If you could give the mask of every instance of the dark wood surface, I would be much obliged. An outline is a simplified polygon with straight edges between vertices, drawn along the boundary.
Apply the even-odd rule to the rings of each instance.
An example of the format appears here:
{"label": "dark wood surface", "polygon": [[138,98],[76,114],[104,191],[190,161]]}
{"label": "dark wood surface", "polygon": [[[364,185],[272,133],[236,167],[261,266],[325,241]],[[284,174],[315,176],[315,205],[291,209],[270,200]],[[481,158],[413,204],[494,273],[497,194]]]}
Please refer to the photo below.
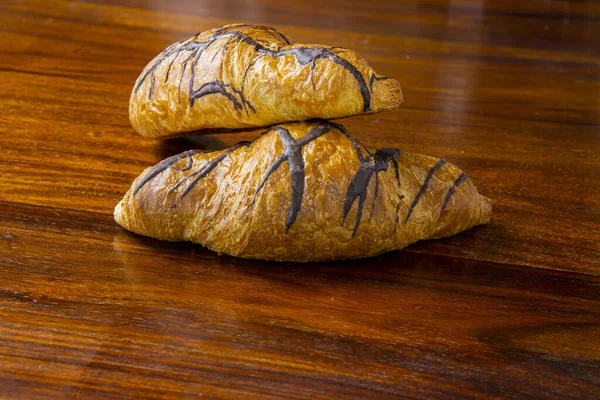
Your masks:
{"label": "dark wood surface", "polygon": [[[0,396],[4,398],[211,397],[232,398],[600,398],[600,3],[580,1],[367,1],[141,1],[8,1],[0,2]],[[241,21],[273,25],[298,42],[335,44],[359,50],[379,73],[399,79],[407,102],[398,112],[346,119],[342,122],[365,143],[444,157],[469,173],[481,193],[495,200],[493,222],[449,239],[425,242],[371,260],[303,265],[247,261],[218,255],[196,245],[159,242],[125,232],[112,220],[112,209],[142,169],[189,147],[222,148],[257,134],[253,132],[153,141],[136,136],[128,122],[128,97],[134,81],[147,61],[173,41],[222,24]]]}

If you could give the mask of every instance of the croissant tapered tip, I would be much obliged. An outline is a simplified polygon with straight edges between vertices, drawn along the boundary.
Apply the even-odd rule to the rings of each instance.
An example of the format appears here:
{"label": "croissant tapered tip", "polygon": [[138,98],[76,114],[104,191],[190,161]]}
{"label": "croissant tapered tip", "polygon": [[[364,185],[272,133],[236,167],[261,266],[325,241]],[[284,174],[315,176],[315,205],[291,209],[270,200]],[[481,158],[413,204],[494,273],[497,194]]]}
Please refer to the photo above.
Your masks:
{"label": "croissant tapered tip", "polygon": [[482,220],[481,224],[486,224],[490,222],[493,208],[492,200],[484,196],[479,195],[482,212]]}
{"label": "croissant tapered tip", "polygon": [[115,206],[113,214],[115,221],[121,225],[122,225],[122,218],[123,204],[123,200],[122,200]]}
{"label": "croissant tapered tip", "polygon": [[374,79],[372,87],[373,96],[372,103],[372,109],[374,112],[387,111],[391,111],[396,109],[404,102],[403,93],[400,84],[397,80],[388,78],[378,80]]}
{"label": "croissant tapered tip", "polygon": [[438,238],[452,236],[460,232],[479,225],[484,225],[490,222],[493,208],[492,201],[488,198],[479,194],[469,178],[461,189],[457,189],[444,209],[443,208],[436,223],[435,228],[430,238]]}

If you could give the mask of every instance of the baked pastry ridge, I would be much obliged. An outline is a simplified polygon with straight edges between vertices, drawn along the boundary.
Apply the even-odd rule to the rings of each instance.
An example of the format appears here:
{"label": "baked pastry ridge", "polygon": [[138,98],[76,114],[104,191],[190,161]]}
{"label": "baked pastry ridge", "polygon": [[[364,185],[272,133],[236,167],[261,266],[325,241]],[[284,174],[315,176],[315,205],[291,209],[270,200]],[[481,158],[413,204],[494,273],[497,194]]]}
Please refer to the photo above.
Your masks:
{"label": "baked pastry ridge", "polygon": [[293,44],[281,33],[271,27],[237,24],[228,25],[191,36],[168,47],[149,63],[138,78],[131,94],[129,106],[130,121],[137,132],[146,137],[164,137],[202,129],[238,129],[252,127],[270,126],[278,123],[316,118],[332,119],[365,113],[372,113],[396,109],[402,101],[401,87],[396,80],[376,74],[362,57],[354,51],[334,46]]}
{"label": "baked pastry ridge", "polygon": [[315,261],[368,257],[404,247],[419,240],[449,236],[489,221],[492,207],[489,199],[481,196],[465,173],[443,160],[390,148],[368,149],[355,139],[339,124],[327,120],[284,124],[272,127],[252,142],[241,142],[226,150],[214,152],[191,150],[166,159],[141,174],[115,209],[115,219],[120,225],[136,233],[164,240],[197,242],[217,252],[240,257],[274,260]]}

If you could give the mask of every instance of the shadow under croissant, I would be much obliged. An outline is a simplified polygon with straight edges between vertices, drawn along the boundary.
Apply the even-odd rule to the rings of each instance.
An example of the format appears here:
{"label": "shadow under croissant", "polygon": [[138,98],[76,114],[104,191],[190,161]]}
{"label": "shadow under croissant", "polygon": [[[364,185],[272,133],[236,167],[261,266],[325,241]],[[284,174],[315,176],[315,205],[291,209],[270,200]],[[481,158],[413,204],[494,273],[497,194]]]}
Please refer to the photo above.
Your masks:
{"label": "shadow under croissant", "polygon": [[191,149],[199,149],[207,151],[217,151],[227,147],[220,139],[214,136],[188,136],[184,137],[172,138],[161,141],[158,147],[158,154],[160,155],[160,159],[164,159],[182,153]]}
{"label": "shadow under croissant", "polygon": [[[217,285],[221,290],[223,278],[228,282],[256,282],[252,287],[277,285],[279,290],[302,287],[305,295],[311,297],[318,297],[329,291],[327,283],[348,286],[384,279],[392,281],[401,279],[416,272],[421,274],[423,269],[444,269],[428,259],[428,255],[406,252],[390,252],[373,258],[324,262],[301,263],[268,261],[245,259],[222,255],[190,242],[168,242],[137,235],[126,230],[116,233],[113,239],[113,250],[121,259],[127,278],[135,287],[148,285],[160,280],[164,286],[172,286],[167,281],[181,282],[180,290],[182,296],[204,297],[208,288]],[[228,292],[241,291],[236,294],[248,304],[254,296],[251,292],[245,293],[239,285],[232,285]],[[156,262],[158,254],[161,258],[161,263]],[[337,288],[343,292],[343,288]]]}
{"label": "shadow under croissant", "polygon": [[[154,263],[147,265],[136,256],[140,249],[151,258],[155,255],[160,255],[177,262],[177,268],[181,268],[181,274],[186,270],[195,277],[197,272],[209,266],[219,268],[223,267],[232,268],[250,273],[254,270],[260,270],[262,274],[269,271],[275,274],[281,273],[289,275],[292,270],[296,274],[333,271],[365,271],[369,273],[377,273],[390,269],[397,271],[412,269],[420,269],[424,266],[422,261],[429,257],[441,257],[437,254],[423,253],[423,246],[435,246],[441,248],[447,248],[443,243],[457,240],[457,236],[422,241],[409,246],[404,249],[384,253],[374,257],[360,259],[338,260],[300,263],[285,261],[270,261],[240,258],[218,253],[191,242],[173,242],[155,239],[139,235],[126,230],[122,230],[113,237],[113,249],[121,258],[126,267],[135,270],[143,274],[146,268],[153,268],[157,267]],[[444,262],[436,263],[427,263],[427,268],[439,271],[448,271],[448,264],[453,264],[444,257]],[[461,234],[473,235],[487,227],[477,226]],[[460,266],[468,262],[461,260]],[[182,264],[182,260],[189,261]]]}
{"label": "shadow under croissant", "polygon": [[162,159],[167,158],[182,153],[191,149],[199,149],[209,152],[223,150],[228,148],[240,141],[251,141],[260,135],[266,128],[257,130],[243,129],[236,130],[216,129],[210,129],[188,132],[178,136],[162,140],[159,144],[159,153]]}

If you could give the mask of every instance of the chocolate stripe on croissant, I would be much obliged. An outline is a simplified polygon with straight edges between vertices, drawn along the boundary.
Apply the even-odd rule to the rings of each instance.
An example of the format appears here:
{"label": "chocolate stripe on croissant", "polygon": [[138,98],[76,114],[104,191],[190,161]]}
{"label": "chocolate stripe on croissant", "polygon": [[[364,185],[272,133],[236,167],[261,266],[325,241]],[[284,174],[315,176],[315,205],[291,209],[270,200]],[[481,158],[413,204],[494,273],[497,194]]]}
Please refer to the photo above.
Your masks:
{"label": "chocolate stripe on croissant", "polygon": [[355,235],[360,223],[365,201],[366,199],[368,186],[373,175],[376,177],[376,183],[373,201],[373,209],[378,193],[378,173],[387,170],[390,161],[394,163],[396,173],[396,177],[399,183],[399,171],[397,159],[400,153],[400,149],[392,148],[383,148],[376,151],[374,155],[369,155],[364,159],[359,151],[359,168],[349,186],[344,203],[343,220],[345,220],[356,198],[359,197],[359,202],[353,230],[353,236]]}
{"label": "chocolate stripe on croissant", "polygon": [[448,191],[444,198],[441,208],[440,213],[445,209],[449,202],[449,201],[455,192],[455,191],[462,183],[464,181],[468,178],[467,174],[463,172],[459,176],[455,181]]}
{"label": "chocolate stripe on croissant", "polygon": [[256,196],[261,191],[269,178],[283,163],[287,161],[289,165],[292,190],[292,198],[286,221],[286,232],[295,221],[299,212],[304,194],[305,182],[304,160],[302,154],[302,147],[330,131],[334,125],[325,123],[315,126],[309,133],[297,140],[293,138],[288,129],[278,126],[273,128],[278,134],[284,146],[283,154],[276,159],[268,169],[255,194]]}
{"label": "chocolate stripe on croissant", "polygon": [[[192,156],[198,153],[205,152],[202,150],[190,150],[168,158],[155,165],[140,181],[134,190],[134,196],[138,193],[140,189],[162,172],[169,168],[172,168],[181,171],[186,171],[192,168],[193,162]],[[224,151],[216,157],[204,165],[197,171],[185,177],[181,180],[172,188],[168,191],[171,193],[193,176],[195,179],[187,186],[182,195],[183,198],[193,187],[198,181],[209,173],[218,166],[220,162],[224,160],[226,156],[238,148],[243,146],[247,146],[251,143],[246,141],[241,141]],[[178,168],[173,165],[185,158],[187,159],[185,168]]]}
{"label": "chocolate stripe on croissant", "polygon": [[[194,42],[202,32],[201,32],[188,36],[188,37],[178,42],[173,43],[160,53],[159,57],[137,82],[134,89],[136,93],[140,87],[148,76],[155,71],[157,67],[161,65],[164,60],[176,52],[177,54],[169,64],[165,78],[165,82],[167,81],[170,73],[170,70],[174,61],[181,52],[201,48],[204,42]],[[217,35],[231,31],[235,29],[250,27],[252,25],[246,24],[238,24],[234,25],[217,28],[213,34],[213,35]],[[182,72],[182,80],[183,78],[183,70]],[[274,28],[270,28],[269,29],[274,30]]]}
{"label": "chocolate stripe on croissant", "polygon": [[365,113],[370,111],[371,94],[361,73],[351,63],[327,49],[322,47],[298,47],[296,48],[283,50],[275,52],[266,48],[264,52],[276,58],[289,54],[294,54],[299,64],[303,66],[311,63],[311,82],[312,80],[312,74],[316,60],[323,58],[326,58],[341,66],[351,74],[357,82],[363,99],[363,109]]}
{"label": "chocolate stripe on croissant", "polygon": [[367,154],[372,155],[369,149],[360,142],[353,137],[346,129],[343,125],[330,121],[324,121],[320,123],[329,124],[335,128],[347,137],[351,142],[357,154],[357,156],[360,160],[362,157],[361,148],[365,150]]}
{"label": "chocolate stripe on croissant", "polygon": [[193,106],[195,100],[207,95],[217,93],[222,95],[228,98],[233,104],[236,110],[241,110],[242,104],[230,93],[225,89],[225,84],[218,82],[210,82],[205,84],[199,89],[193,92],[191,92],[190,97],[191,106]]}
{"label": "chocolate stripe on croissant", "polygon": [[291,45],[291,41],[284,35],[280,32],[276,30],[273,28],[267,32],[272,36],[282,41],[287,45]]}
{"label": "chocolate stripe on croissant", "polygon": [[390,77],[382,76],[376,76],[375,73],[373,73],[370,78],[369,83],[369,87],[372,92],[373,83],[376,81],[386,80],[391,79]]}
{"label": "chocolate stripe on croissant", "polygon": [[[376,150],[374,155],[358,141],[350,135],[342,125],[327,121],[322,121],[311,129],[307,134],[298,139],[293,138],[288,129],[281,126],[277,126],[267,130],[264,134],[272,130],[276,131],[284,147],[283,153],[274,160],[268,168],[255,193],[255,198],[262,191],[271,176],[284,162],[288,162],[290,173],[292,196],[291,202],[286,221],[286,231],[290,228],[296,220],[303,201],[305,186],[305,165],[301,148],[327,133],[333,128],[337,129],[349,139],[353,145],[359,160],[359,167],[353,179],[349,185],[344,202],[343,220],[345,220],[354,202],[358,196],[359,202],[353,229],[354,237],[360,224],[369,185],[371,179],[375,174],[376,184],[373,201],[373,207],[377,198],[379,181],[378,172],[387,171],[390,161],[395,168],[395,177],[400,187],[400,181],[399,168],[397,159],[400,154],[400,149],[392,148],[384,148]],[[242,146],[247,146],[252,143],[243,141],[238,143],[224,151],[194,172],[184,177],[175,184],[167,193],[172,193],[185,183],[189,182],[180,197],[185,197],[201,179],[205,177],[213,170],[232,152]],[[202,150],[191,150],[169,158],[156,165],[142,179],[134,190],[134,196],[149,181],[168,168],[172,168],[182,171],[186,171],[192,168],[192,156]],[[409,216],[421,196],[434,173],[445,161],[441,160],[441,165],[437,165],[430,171],[409,212]],[[186,157],[187,161],[185,168],[178,168],[173,165]],[[363,156],[361,148],[365,150],[367,155]]]}
{"label": "chocolate stripe on croissant", "polygon": [[[315,64],[318,59],[327,59],[339,65],[351,74],[357,82],[363,101],[363,109],[365,113],[371,111],[371,94],[369,90],[372,86],[374,79],[385,79],[385,77],[376,78],[373,74],[369,85],[355,66],[345,59],[336,54],[329,48],[315,46],[309,47],[301,46],[289,49],[280,50],[273,50],[264,46],[247,35],[240,32],[231,30],[248,26],[246,25],[218,29],[211,35],[201,42],[194,42],[198,35],[191,37],[193,41],[186,43],[179,42],[164,50],[161,54],[139,79],[134,88],[136,93],[151,73],[153,77],[149,91],[149,98],[151,97],[154,84],[154,73],[157,67],[163,63],[165,59],[175,54],[167,69],[166,78],[168,78],[174,60],[183,52],[192,50],[192,54],[184,61],[181,76],[181,81],[189,61],[193,59],[191,67],[189,82],[190,106],[194,104],[193,87],[196,65],[204,51],[208,49],[216,40],[223,38],[232,38],[254,47],[259,54],[249,65],[245,72],[242,84],[242,89],[248,71],[254,64],[257,58],[266,55],[277,58],[290,54],[293,54],[300,65],[311,64],[311,81],[314,85],[312,74],[314,70]],[[279,32],[272,28],[268,28],[268,32]],[[288,39],[282,36],[285,44],[289,44]],[[232,102],[232,98],[227,96]]]}
{"label": "chocolate stripe on croissant", "polygon": [[440,159],[428,173],[423,183],[411,205],[406,217],[405,222],[408,222],[411,216],[414,209],[427,188],[431,179],[434,175],[440,168],[446,164],[446,162],[444,159]]}
{"label": "chocolate stripe on croissant", "polygon": [[183,192],[181,196],[182,198],[186,196],[197,183],[201,179],[207,175],[221,163],[230,153],[239,148],[244,146],[248,146],[251,142],[245,141],[241,141],[232,146],[216,157],[212,160],[208,162],[199,170],[185,177],[178,182],[169,192],[171,192],[175,190],[184,183],[188,181],[191,177],[195,177],[186,187]]}
{"label": "chocolate stripe on croissant", "polygon": [[[189,150],[184,152],[177,155],[172,156],[162,161],[153,167],[140,181],[137,186],[134,190],[134,195],[138,193],[140,189],[144,186],[151,180],[159,174],[165,170],[171,167],[180,160],[184,158],[188,158],[188,164],[190,158],[195,154],[202,152],[202,150],[196,150]],[[184,170],[190,169],[186,167]]]}

